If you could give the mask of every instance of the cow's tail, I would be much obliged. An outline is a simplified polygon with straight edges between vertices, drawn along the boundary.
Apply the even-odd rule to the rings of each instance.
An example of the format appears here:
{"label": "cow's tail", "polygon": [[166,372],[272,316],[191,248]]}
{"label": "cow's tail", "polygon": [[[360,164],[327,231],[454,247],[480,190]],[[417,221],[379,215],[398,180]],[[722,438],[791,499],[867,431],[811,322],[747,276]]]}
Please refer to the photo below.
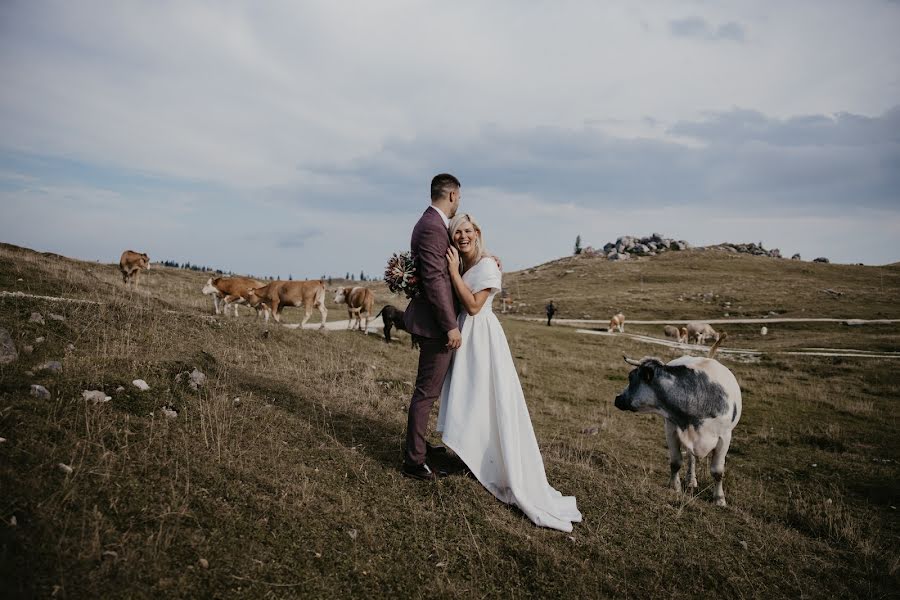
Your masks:
{"label": "cow's tail", "polygon": [[714,358],[714,357],[720,346],[725,340],[727,337],[727,333],[723,331],[719,337],[710,349],[708,354],[708,358]]}

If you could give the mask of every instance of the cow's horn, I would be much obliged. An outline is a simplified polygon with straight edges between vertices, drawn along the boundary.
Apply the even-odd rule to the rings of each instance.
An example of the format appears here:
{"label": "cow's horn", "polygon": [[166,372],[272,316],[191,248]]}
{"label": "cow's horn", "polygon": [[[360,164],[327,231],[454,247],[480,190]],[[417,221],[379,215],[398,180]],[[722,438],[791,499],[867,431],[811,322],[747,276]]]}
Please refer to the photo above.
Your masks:
{"label": "cow's horn", "polygon": [[623,356],[623,357],[626,363],[633,366],[639,366],[641,365],[640,361],[634,360],[636,359],[631,359],[624,355]]}

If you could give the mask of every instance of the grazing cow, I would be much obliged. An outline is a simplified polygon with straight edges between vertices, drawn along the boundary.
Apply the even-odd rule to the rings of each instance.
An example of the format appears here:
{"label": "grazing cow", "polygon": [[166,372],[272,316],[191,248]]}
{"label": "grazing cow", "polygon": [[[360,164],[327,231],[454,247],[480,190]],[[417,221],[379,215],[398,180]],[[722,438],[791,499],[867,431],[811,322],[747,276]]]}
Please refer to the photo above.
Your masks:
{"label": "grazing cow", "polygon": [[625,318],[622,313],[618,313],[611,318],[609,323],[608,330],[610,332],[618,330],[620,333],[624,333],[624,326]]}
{"label": "grazing cow", "polygon": [[[220,314],[220,302],[221,304],[221,313],[227,315],[228,305],[234,305],[234,316],[238,317],[238,304],[249,304],[249,289],[264,286],[263,282],[248,277],[217,277],[209,279],[201,290],[203,294],[212,296],[214,303],[215,314]],[[257,309],[257,319],[263,311],[268,316],[269,308],[261,302],[252,307]]]}
{"label": "grazing cow", "polygon": [[692,340],[699,344],[704,343],[706,339],[713,339],[717,341],[719,339],[719,335],[709,324],[700,322],[691,322],[686,325],[688,342]]}
{"label": "grazing cow", "polygon": [[730,370],[712,358],[683,356],[666,364],[655,358],[645,358],[641,361],[625,358],[626,362],[636,368],[631,371],[627,388],[615,398],[615,405],[619,410],[656,413],[663,416],[671,469],[670,486],[680,492],[682,488],[679,474],[682,464],[682,447],[688,451],[688,466],[685,480],[690,493],[695,492],[698,486],[696,476],[696,458],[703,458],[712,451],[710,471],[715,483],[713,495],[716,506],[727,506],[722,483],[726,456],[734,428],[741,416],[742,402],[739,384]]}
{"label": "grazing cow", "polygon": [[[374,304],[374,295],[370,289],[363,287],[348,287],[336,289],[334,301],[337,304],[346,303],[348,311],[348,329],[354,328],[353,321],[355,317],[356,323],[360,330],[368,334],[368,324]],[[362,321],[362,313],[365,313],[365,328],[363,328]]]}
{"label": "grazing cow", "polygon": [[[391,331],[394,326],[399,330],[407,331],[403,319],[404,311],[401,310],[391,305],[386,305],[372,318],[376,318],[382,315],[384,326],[383,330],[385,342],[391,343]],[[412,344],[413,349],[417,346],[415,339],[413,337]]]}
{"label": "grazing cow", "polygon": [[141,270],[150,270],[150,261],[148,255],[144,253],[138,253],[131,250],[126,250],[121,254],[119,266],[123,277],[123,282],[126,287],[129,282],[132,282],[133,287],[137,287],[139,275]]}
{"label": "grazing cow", "polygon": [[[264,286],[247,289],[247,303],[254,307],[261,303],[268,307],[277,322],[281,323],[281,312],[285,306],[304,306],[305,314],[301,324],[302,328],[310,318],[313,308],[318,308],[322,318],[320,328],[324,329],[328,311],[325,305],[325,282],[320,280],[290,281],[276,280]],[[268,323],[268,310],[265,316]]]}
{"label": "grazing cow", "polygon": [[683,341],[682,330],[674,326],[666,325],[664,328],[664,333],[666,337],[675,339],[679,343]]}

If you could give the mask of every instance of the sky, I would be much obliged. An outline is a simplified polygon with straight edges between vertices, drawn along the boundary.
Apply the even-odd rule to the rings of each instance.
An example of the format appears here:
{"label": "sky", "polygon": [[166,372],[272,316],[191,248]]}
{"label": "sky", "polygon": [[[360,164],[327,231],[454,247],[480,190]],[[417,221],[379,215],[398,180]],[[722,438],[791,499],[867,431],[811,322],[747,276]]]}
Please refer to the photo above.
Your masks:
{"label": "sky", "polygon": [[0,241],[85,259],[115,263],[124,248],[147,252],[153,260],[176,260],[261,276],[379,275],[392,252],[408,249],[411,229],[429,203],[429,183],[435,173],[452,172],[462,181],[462,209],[480,220],[488,247],[512,271],[571,254],[576,236],[597,248],[622,235],[661,234],[697,245],[754,241],[811,259],[823,255],[834,262],[884,264],[900,260],[900,3],[894,0],[706,1],[526,1],[232,2],[227,1],[59,2],[5,0],[0,12]]}

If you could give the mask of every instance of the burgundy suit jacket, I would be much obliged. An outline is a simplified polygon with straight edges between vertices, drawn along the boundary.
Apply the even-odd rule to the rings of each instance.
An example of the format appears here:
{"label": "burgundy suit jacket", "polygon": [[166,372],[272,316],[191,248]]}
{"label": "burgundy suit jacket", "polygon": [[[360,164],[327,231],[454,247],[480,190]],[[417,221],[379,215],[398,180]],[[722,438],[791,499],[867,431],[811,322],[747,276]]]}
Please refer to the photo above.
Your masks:
{"label": "burgundy suit jacket", "polygon": [[411,251],[414,258],[421,285],[421,293],[411,300],[404,314],[404,323],[409,333],[431,338],[442,338],[450,331],[458,327],[456,303],[449,274],[446,253],[450,245],[449,234],[439,214],[429,206],[414,227],[411,238]]}

